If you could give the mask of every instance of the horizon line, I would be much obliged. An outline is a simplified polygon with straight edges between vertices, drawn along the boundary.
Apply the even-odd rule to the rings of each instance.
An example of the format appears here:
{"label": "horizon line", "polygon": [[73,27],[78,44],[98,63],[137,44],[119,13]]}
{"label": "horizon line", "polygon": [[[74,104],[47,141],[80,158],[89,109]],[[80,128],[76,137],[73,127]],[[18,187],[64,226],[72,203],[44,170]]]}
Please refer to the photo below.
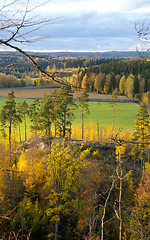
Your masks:
{"label": "horizon line", "polygon": [[[35,49],[37,50],[29,50],[31,49],[24,50],[23,48],[24,51],[29,52],[47,52],[51,53],[58,52],[75,53],[75,52],[80,53],[98,53],[113,52],[138,52],[135,50],[130,50],[132,49],[128,50],[72,50],[74,49],[70,50],[64,50],[66,49],[58,50],[49,50],[43,49],[45,50],[41,50]],[[13,49],[8,50],[4,49],[0,49],[0,52],[18,52],[15,50],[11,50]]]}

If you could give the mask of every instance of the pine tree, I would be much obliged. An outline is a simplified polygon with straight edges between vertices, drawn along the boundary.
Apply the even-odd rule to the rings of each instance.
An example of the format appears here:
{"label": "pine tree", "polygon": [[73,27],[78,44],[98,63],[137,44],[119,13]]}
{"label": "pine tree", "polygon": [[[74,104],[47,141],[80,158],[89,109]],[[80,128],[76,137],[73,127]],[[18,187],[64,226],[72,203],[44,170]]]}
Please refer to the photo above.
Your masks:
{"label": "pine tree", "polygon": [[135,151],[136,150],[140,151],[139,152],[139,155],[141,160],[141,164],[144,168],[144,166],[146,158],[146,142],[147,144],[150,140],[150,133],[149,135],[150,129],[150,124],[149,115],[146,109],[146,107],[145,103],[142,103],[140,106],[140,108],[136,116],[137,116],[137,119],[135,121],[135,131],[133,135],[133,141],[137,142],[136,143]]}
{"label": "pine tree", "polygon": [[86,90],[84,90],[77,99],[77,101],[80,107],[81,107],[81,111],[82,125],[82,139],[84,139],[84,112],[87,113],[89,113],[89,109],[88,104],[89,98],[88,98],[89,96]]}
{"label": "pine tree", "polygon": [[71,87],[72,86],[66,85],[68,86],[63,86],[59,91],[54,94],[54,102],[56,114],[57,124],[57,128],[59,129],[59,133],[62,138],[66,137],[66,133],[71,131],[71,116],[74,116],[72,112],[72,109],[76,106],[74,101],[72,92]]}
{"label": "pine tree", "polygon": [[10,163],[10,167],[12,167],[11,158],[11,147],[12,149],[11,143],[12,131],[12,127],[19,119],[21,122],[21,119],[19,115],[17,113],[16,109],[16,105],[15,98],[13,90],[11,93],[8,93],[8,99],[5,103],[5,104],[2,109],[0,115],[1,128],[4,133],[5,133],[5,128],[8,128],[9,140],[9,153]]}
{"label": "pine tree", "polygon": [[54,109],[54,102],[51,97],[50,95],[45,95],[41,102],[41,103],[37,116],[36,129],[45,132],[46,136],[48,136],[49,144],[50,147],[51,143],[51,139],[50,141],[51,135],[51,128],[53,121],[54,123],[55,115],[56,115]]}
{"label": "pine tree", "polygon": [[27,130],[26,115],[30,114],[29,113],[29,105],[27,103],[25,99],[23,102],[18,104],[17,107],[18,112],[19,112],[24,120],[24,131],[25,141],[27,141]]}

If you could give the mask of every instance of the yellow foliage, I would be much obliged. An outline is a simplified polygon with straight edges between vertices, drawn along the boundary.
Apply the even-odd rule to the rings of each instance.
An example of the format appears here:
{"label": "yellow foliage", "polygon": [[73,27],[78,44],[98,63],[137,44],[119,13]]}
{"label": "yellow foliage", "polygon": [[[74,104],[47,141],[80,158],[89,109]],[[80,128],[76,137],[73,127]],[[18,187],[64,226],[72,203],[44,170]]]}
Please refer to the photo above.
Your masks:
{"label": "yellow foliage", "polygon": [[23,182],[26,187],[28,191],[32,191],[36,190],[36,187],[42,185],[44,177],[45,177],[45,166],[43,162],[42,161],[42,157],[43,153],[41,151],[31,149],[33,150],[28,150],[28,152],[24,153],[22,153],[19,159],[17,166],[18,170],[20,173],[20,177],[22,178]]}
{"label": "yellow foliage", "polygon": [[93,158],[99,159],[100,157],[99,151],[97,150],[95,151],[94,151],[92,155],[95,157]]}
{"label": "yellow foliage", "polygon": [[81,86],[81,87],[83,90],[86,89],[87,79],[87,74],[85,74],[82,81]]}
{"label": "yellow foliage", "polygon": [[9,167],[9,150],[5,143],[2,143],[1,141],[0,146],[0,200],[3,200],[4,196],[5,188],[6,190],[7,186],[5,179],[6,181],[5,177],[6,173],[5,169],[6,171]]}
{"label": "yellow foliage", "polygon": [[117,146],[116,147],[116,156],[117,162],[119,159],[119,157],[124,156],[126,148],[124,145],[119,145]]}
{"label": "yellow foliage", "polygon": [[[132,131],[130,130],[124,130],[120,131],[119,129],[113,129],[112,131],[112,127],[100,127],[98,132],[97,126],[98,125],[91,122],[89,123],[91,124],[84,126],[84,140],[94,141],[107,142],[111,142],[112,135],[115,136],[117,135],[117,139],[121,139],[123,140],[130,141],[132,133]],[[81,125],[74,125],[76,126],[72,126],[72,138],[77,139],[82,139],[81,133],[82,135],[82,130]]]}

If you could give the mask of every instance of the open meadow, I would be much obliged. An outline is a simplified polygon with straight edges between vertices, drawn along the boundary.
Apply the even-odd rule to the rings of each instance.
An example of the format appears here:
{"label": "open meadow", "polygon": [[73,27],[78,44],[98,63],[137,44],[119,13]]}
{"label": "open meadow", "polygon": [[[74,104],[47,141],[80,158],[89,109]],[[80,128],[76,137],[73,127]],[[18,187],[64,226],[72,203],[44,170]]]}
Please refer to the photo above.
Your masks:
{"label": "open meadow", "polygon": [[[138,105],[134,103],[115,103],[115,116],[114,113],[114,105],[109,102],[89,102],[89,114],[85,114],[84,120],[86,136],[87,135],[86,139],[90,141],[89,136],[93,135],[92,140],[98,140],[97,133],[97,123],[100,130],[108,128],[108,129],[112,127],[112,123],[114,118],[114,123],[113,127],[115,132],[115,129],[125,130],[125,131],[134,129],[135,120],[136,114],[138,110]],[[25,98],[29,105],[35,100],[29,97],[43,97],[44,93],[50,94],[54,90],[50,89],[25,89],[21,90],[17,89],[15,91],[16,101],[17,102],[21,102]],[[81,138],[81,110],[79,107],[74,110],[74,117],[72,120],[72,138]],[[0,90],[0,110],[7,99],[8,92],[10,92],[10,89]],[[104,98],[111,97],[105,95],[91,94],[90,97],[95,98]],[[30,130],[31,123],[29,118],[27,118],[27,125],[28,137],[31,135]],[[21,131],[24,136],[24,125],[22,123]],[[14,130],[15,133],[18,133],[18,129]],[[75,93],[76,97],[78,93]]]}
{"label": "open meadow", "polygon": [[[85,114],[84,118],[85,132],[85,139],[88,140],[104,140],[106,134],[110,139],[112,132],[112,124],[114,119],[113,132],[114,130],[114,136],[119,130],[126,132],[127,130],[132,131],[134,128],[135,119],[138,109],[138,105],[134,103],[115,103],[115,115],[114,112],[114,105],[109,102],[89,102],[89,114]],[[25,98],[29,106],[34,100],[34,98],[42,98],[46,94],[50,94],[55,90],[52,88],[21,88],[19,89],[11,89],[13,90],[16,97],[16,102],[21,102]],[[78,106],[74,111],[74,117],[72,120],[72,137],[80,139],[81,137],[81,110]],[[8,93],[12,90],[10,89],[0,89],[0,110],[7,99]],[[111,96],[109,95],[90,93],[88,98],[111,98]],[[29,117],[27,117],[27,127],[28,137],[32,136],[31,135],[30,129],[31,123]],[[22,134],[22,138],[24,139],[24,125],[22,122],[21,130]],[[75,92],[74,95],[75,99],[78,95],[79,97],[79,92]],[[18,130],[17,128],[12,131],[18,135]],[[97,129],[97,125],[99,129],[99,134]],[[55,89],[58,90],[60,89]],[[103,135],[103,139],[102,138]]]}

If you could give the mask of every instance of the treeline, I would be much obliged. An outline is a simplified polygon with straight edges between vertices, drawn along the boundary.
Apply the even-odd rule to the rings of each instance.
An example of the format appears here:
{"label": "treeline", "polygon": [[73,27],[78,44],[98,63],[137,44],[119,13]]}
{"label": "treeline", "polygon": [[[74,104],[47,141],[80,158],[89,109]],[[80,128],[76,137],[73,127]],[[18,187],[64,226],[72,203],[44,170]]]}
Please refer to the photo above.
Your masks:
{"label": "treeline", "polygon": [[[64,79],[64,81],[68,81],[72,85],[77,88],[85,88],[87,91],[108,94],[113,94],[114,89],[119,94],[125,95],[130,98],[135,97],[143,98],[144,94],[148,94],[146,95],[149,96],[150,88],[150,63],[149,59],[142,60],[140,59],[111,59],[89,58],[85,58],[81,57],[75,58],[61,57],[49,58],[44,55],[45,57],[37,56],[37,60],[42,69],[48,72],[53,72],[57,76]],[[1,57],[3,61],[1,65],[2,70],[0,76],[0,87],[14,87],[35,86],[52,85],[54,82],[41,76],[34,68],[31,63],[23,57],[19,55],[12,55],[8,56],[4,54]]]}
{"label": "treeline", "polygon": [[[0,148],[0,238],[4,240],[9,239],[34,239],[75,240],[97,239],[101,240],[124,239],[148,239],[150,234],[149,221],[150,214],[149,201],[150,187],[149,183],[150,179],[149,148],[150,137],[149,133],[150,129],[150,122],[148,113],[145,104],[141,104],[137,116],[135,124],[135,130],[130,141],[126,142],[119,139],[113,139],[115,144],[107,145],[102,144],[94,145],[90,142],[83,144],[76,144],[70,140],[64,139],[71,128],[72,111],[75,106],[73,101],[70,87],[65,86],[59,91],[50,96],[45,96],[40,103],[36,99],[29,107],[25,101],[16,105],[14,92],[9,93],[8,98],[1,111],[0,117],[2,132],[5,137],[7,133],[9,138],[1,139]],[[19,126],[22,120],[26,130],[26,117],[28,113],[32,121],[32,129],[36,137],[27,142],[21,144],[17,142],[15,137],[12,133],[12,129]],[[80,108],[87,110],[88,106],[86,91],[78,98]],[[60,137],[52,140],[51,129],[53,123],[56,128],[56,132]],[[43,136],[36,136],[39,130]]]}
{"label": "treeline", "polygon": [[[105,94],[113,94],[113,91],[117,92],[118,94],[125,95],[130,98],[135,97],[143,97],[144,93],[149,93],[150,91],[150,85],[149,70],[145,69],[143,76],[139,73],[140,74],[137,73],[142,71],[135,71],[137,70],[132,71],[132,68],[126,68],[129,70],[125,72],[125,68],[123,68],[121,63],[116,63],[115,65],[113,62],[110,64],[104,64],[105,68],[100,66],[96,66],[83,69],[81,69],[76,73],[73,74],[68,80],[70,84],[78,88],[82,88],[87,90],[89,92],[95,92]],[[116,65],[116,69],[118,64],[118,67],[119,71],[115,70],[113,73],[111,66],[109,69],[109,66]],[[124,73],[120,73],[120,69],[122,71],[124,69]],[[134,74],[131,72],[137,72]],[[146,78],[142,77],[146,75]],[[116,75],[114,74],[117,73]]]}

